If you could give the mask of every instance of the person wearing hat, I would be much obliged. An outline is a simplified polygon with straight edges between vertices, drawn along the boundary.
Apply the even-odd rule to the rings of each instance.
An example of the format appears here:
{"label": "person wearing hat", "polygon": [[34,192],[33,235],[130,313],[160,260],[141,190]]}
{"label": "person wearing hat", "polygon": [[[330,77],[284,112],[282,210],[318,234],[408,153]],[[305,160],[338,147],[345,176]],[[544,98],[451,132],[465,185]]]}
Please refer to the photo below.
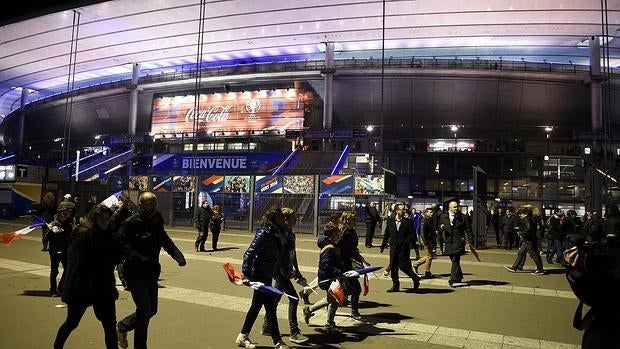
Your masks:
{"label": "person wearing hat", "polygon": [[[60,296],[64,285],[64,270],[66,270],[67,250],[72,236],[73,226],[70,219],[72,213],[71,209],[75,207],[64,201],[58,205],[58,209],[53,221],[50,224],[50,230],[48,234],[48,250],[50,257],[50,296],[55,297]],[[63,271],[59,284],[57,284],[57,277],[59,273],[58,266],[62,263]]]}
{"label": "person wearing hat", "polygon": [[70,209],[70,216],[69,218],[72,223],[74,223],[76,213],[76,206],[73,200],[72,199],[72,195],[67,193],[63,197],[63,201],[58,205],[63,204]]}

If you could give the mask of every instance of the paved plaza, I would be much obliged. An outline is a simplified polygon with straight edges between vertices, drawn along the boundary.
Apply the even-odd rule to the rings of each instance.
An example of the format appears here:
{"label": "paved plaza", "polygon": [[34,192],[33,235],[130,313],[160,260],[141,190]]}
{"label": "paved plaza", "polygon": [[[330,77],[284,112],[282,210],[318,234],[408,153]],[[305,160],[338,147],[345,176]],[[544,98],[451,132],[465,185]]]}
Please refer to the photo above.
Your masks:
{"label": "paved plaza", "polygon": [[[463,256],[462,264],[467,286],[452,288],[448,285],[450,262],[446,256],[433,261],[432,271],[437,278],[422,280],[420,290],[406,293],[412,282],[403,276],[400,293],[386,293],[392,282],[380,272],[371,278],[369,295],[361,297],[362,322],[350,319],[348,308],[339,308],[335,321],[345,329],[341,335],[327,335],[319,331],[325,320],[325,312],[319,311],[307,326],[299,316],[301,331],[311,340],[298,348],[434,348],[579,348],[581,333],[570,326],[578,302],[568,286],[562,269],[557,265],[546,265],[549,275],[535,276],[528,272],[510,273],[503,268],[514,261],[517,252],[488,248],[480,251],[481,263],[472,256]],[[188,263],[182,269],[165,253],[161,256],[162,268],[159,293],[160,307],[149,328],[149,349],[235,348],[234,340],[240,329],[252,295],[251,289],[232,285],[227,279],[222,265],[229,261],[239,270],[242,255],[252,238],[251,232],[223,231],[218,244],[222,250],[198,253],[194,249],[195,232],[189,227],[169,227],[168,232],[185,255]],[[0,338],[1,348],[20,349],[51,348],[58,327],[67,313],[60,299],[49,297],[49,255],[41,250],[41,236],[39,229],[9,247],[0,246]],[[103,331],[90,308],[78,328],[71,334],[65,349],[103,348]],[[308,235],[298,235],[297,250],[302,273],[309,279],[315,278],[318,254],[315,237]],[[120,297],[117,303],[117,320],[134,311],[131,294],[119,287]],[[387,266],[388,252],[380,254],[378,248],[367,249],[361,244],[361,252],[372,265]],[[271,348],[271,338],[260,334],[262,320],[260,316],[250,336],[262,348]],[[278,308],[280,329],[288,343],[287,300],[283,300]],[[0,221],[0,232],[12,231],[30,224],[24,218],[10,221]],[[324,295],[323,290],[310,296],[314,302]],[[524,269],[533,271],[533,262],[528,258]],[[130,345],[134,336],[130,332]]]}

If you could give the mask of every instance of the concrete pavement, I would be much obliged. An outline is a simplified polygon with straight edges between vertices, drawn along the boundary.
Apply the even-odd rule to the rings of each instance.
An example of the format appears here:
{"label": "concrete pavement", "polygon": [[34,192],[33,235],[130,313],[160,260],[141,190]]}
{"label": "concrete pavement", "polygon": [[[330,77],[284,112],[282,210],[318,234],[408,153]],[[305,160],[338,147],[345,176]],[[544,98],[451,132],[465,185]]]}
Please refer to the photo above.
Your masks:
{"label": "concrete pavement", "polygon": [[[346,331],[341,335],[329,336],[318,331],[325,321],[325,313],[318,312],[307,326],[299,315],[301,332],[310,337],[309,343],[297,347],[330,348],[376,348],[396,345],[405,348],[577,348],[582,334],[571,327],[572,317],[577,303],[559,267],[544,266],[552,271],[549,275],[535,276],[528,273],[509,273],[502,266],[512,264],[517,252],[489,249],[480,251],[482,262],[476,262],[472,256],[464,256],[462,264],[468,286],[451,289],[447,283],[450,265],[448,257],[440,257],[434,261],[432,271],[439,277],[423,281],[420,289],[415,292],[385,293],[392,281],[381,276],[371,278],[370,293],[363,298],[360,311],[365,317],[364,322],[351,320],[348,308],[340,308],[336,320]],[[227,280],[221,264],[231,261],[239,270],[241,258],[252,237],[250,232],[224,231],[220,237],[220,252],[196,253],[193,247],[195,233],[192,229],[174,227],[167,229],[188,260],[187,267],[180,268],[165,252],[161,257],[160,304],[159,313],[150,321],[149,348],[235,348],[234,340],[239,331],[251,299],[251,290],[232,285]],[[0,247],[0,293],[1,325],[0,340],[2,348],[50,348],[59,325],[63,322],[66,312],[58,298],[50,298],[48,294],[49,256],[41,250],[40,231],[35,231],[9,248]],[[66,348],[103,348],[103,332],[92,311],[88,310],[81,323],[68,340]],[[308,279],[315,278],[318,250],[313,236],[299,234],[297,243],[301,270]],[[134,310],[130,294],[121,290],[121,296],[117,304],[117,318],[121,318]],[[361,247],[362,253],[373,265],[387,265],[388,253],[380,254],[378,248],[368,249]],[[272,347],[270,338],[259,335],[263,317],[259,317],[250,336],[264,348]],[[280,328],[288,342],[287,304],[281,304],[278,309]],[[0,221],[0,231],[15,230],[28,224],[27,220]],[[411,282],[403,277],[401,287],[410,287]],[[525,269],[533,269],[532,262],[528,259]],[[324,295],[321,290],[319,295],[311,295],[315,301]]]}

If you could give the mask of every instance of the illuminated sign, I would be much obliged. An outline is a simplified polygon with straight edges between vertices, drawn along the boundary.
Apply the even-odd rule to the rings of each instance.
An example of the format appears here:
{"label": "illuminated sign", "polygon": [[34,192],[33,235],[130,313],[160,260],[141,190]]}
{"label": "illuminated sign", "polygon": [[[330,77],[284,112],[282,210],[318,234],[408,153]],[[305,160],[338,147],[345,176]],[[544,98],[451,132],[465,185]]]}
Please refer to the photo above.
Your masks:
{"label": "illuminated sign", "polygon": [[15,179],[15,165],[0,165],[0,181],[14,181]]}
{"label": "illuminated sign", "polygon": [[304,117],[304,96],[293,89],[286,90],[278,89],[269,90],[207,94],[201,94],[199,98],[199,108],[196,108],[195,95],[153,98],[151,134],[154,135],[193,133],[196,121],[196,132],[206,134],[224,131],[267,131],[276,130],[284,132],[289,129],[303,129]]}
{"label": "illuminated sign", "polygon": [[434,139],[432,140],[428,140],[427,148],[429,152],[471,152],[475,151],[476,145],[476,141],[471,139]]}
{"label": "illuminated sign", "polygon": [[260,174],[272,171],[276,168],[284,161],[286,154],[281,152],[254,152],[250,153],[209,153],[187,154],[183,153],[179,154],[155,154],[153,157],[152,173],[201,174],[234,173]]}

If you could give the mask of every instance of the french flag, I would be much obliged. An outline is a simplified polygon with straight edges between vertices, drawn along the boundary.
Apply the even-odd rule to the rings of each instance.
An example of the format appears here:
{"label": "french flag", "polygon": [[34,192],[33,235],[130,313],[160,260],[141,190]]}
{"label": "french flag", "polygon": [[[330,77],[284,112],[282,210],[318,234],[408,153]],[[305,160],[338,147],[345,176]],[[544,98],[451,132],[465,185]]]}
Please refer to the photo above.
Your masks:
{"label": "french flag", "polygon": [[0,233],[0,235],[5,246],[10,247],[13,241],[20,240],[22,236],[27,234],[40,227],[47,224],[43,219],[35,215],[32,214],[33,224],[21,229],[11,232]]}

